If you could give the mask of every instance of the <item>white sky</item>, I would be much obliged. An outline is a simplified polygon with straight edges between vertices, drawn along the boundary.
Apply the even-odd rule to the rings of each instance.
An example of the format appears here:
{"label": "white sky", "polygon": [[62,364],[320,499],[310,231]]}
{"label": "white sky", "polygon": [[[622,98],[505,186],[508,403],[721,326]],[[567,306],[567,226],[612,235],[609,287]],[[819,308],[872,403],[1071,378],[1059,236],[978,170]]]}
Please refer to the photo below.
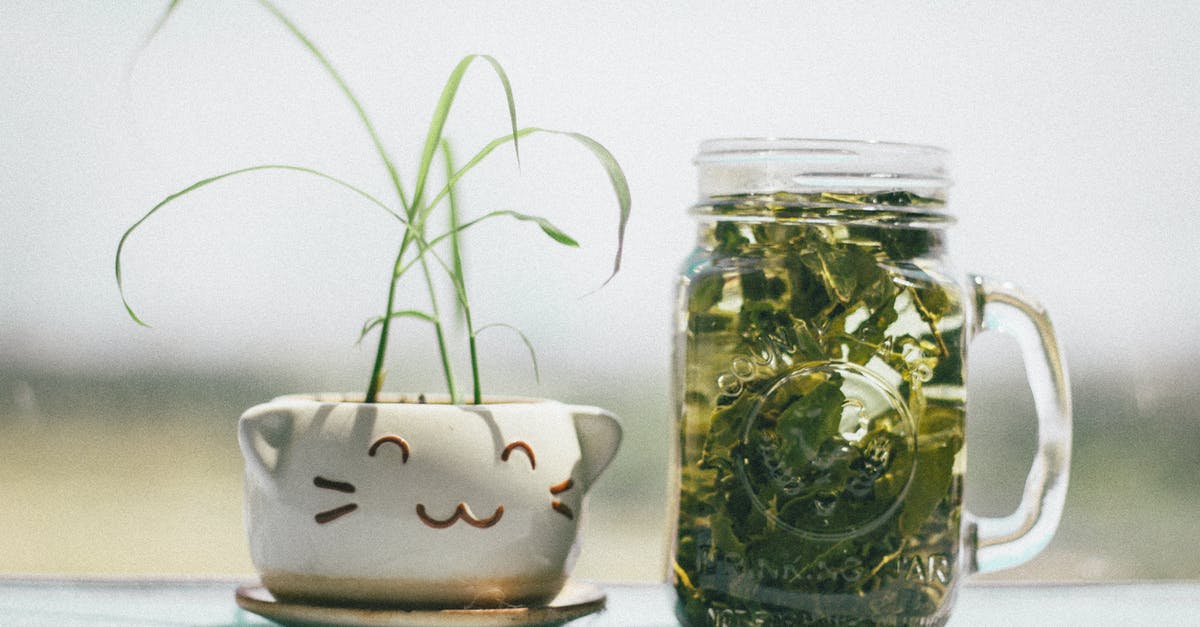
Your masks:
{"label": "white sky", "polygon": [[[419,142],[445,76],[462,55],[479,51],[497,56],[511,75],[521,124],[584,131],[607,145],[626,168],[634,199],[624,270],[608,288],[587,296],[606,276],[614,241],[615,207],[600,168],[573,143],[550,138],[527,141],[520,179],[509,154],[500,154],[465,183],[468,212],[507,208],[546,215],[584,243],[582,251],[557,250],[530,225],[484,227],[468,242],[478,322],[507,321],[527,331],[548,370],[666,377],[675,274],[695,231],[686,213],[696,182],[690,159],[702,138],[771,135],[907,141],[940,145],[953,152],[953,248],[960,267],[1009,278],[1040,296],[1053,315],[1077,368],[1188,362],[1199,347],[1200,179],[1200,5],[1193,3],[1012,2],[999,4],[807,2],[668,3],[279,3],[343,72],[370,111],[410,186]],[[288,174],[266,174],[209,188],[174,207],[131,239],[126,271],[130,297],[155,330],[141,330],[125,318],[113,279],[113,254],[121,232],[162,197],[204,176],[258,163],[297,163],[343,176],[390,201],[386,178],[350,108],[313,60],[262,8],[249,1],[184,2],[159,37],[143,54],[126,88],[122,70],[165,2],[9,2],[0,8],[0,360],[85,368],[190,363],[297,364],[365,374],[371,350],[352,346],[362,321],[382,309],[396,231],[381,213],[327,184]],[[497,82],[481,64],[469,74],[447,128],[463,156],[504,129],[505,113]],[[408,368],[408,350],[429,355],[425,330],[408,323],[421,339],[395,347],[393,371]],[[519,342],[499,332],[484,341],[499,354],[524,352]]]}

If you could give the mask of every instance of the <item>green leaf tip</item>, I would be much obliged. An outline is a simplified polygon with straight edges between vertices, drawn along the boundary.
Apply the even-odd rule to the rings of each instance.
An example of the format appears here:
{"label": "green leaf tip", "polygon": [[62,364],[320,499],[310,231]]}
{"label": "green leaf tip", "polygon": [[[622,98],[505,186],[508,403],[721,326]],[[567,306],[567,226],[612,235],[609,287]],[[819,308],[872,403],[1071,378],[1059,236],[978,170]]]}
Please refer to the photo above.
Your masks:
{"label": "green leaf tip", "polygon": [[539,216],[535,216],[509,210],[499,210],[485,215],[482,219],[491,217],[508,216],[520,221],[531,222],[535,223],[545,234],[555,241],[561,244],[572,247],[579,247],[579,243],[573,238],[552,223],[547,219]]}
{"label": "green leaf tip", "polygon": [[566,134],[582,144],[595,156],[605,170],[618,201],[619,216],[617,249],[614,259],[613,270],[602,286],[608,284],[620,270],[624,247],[625,235],[631,209],[631,195],[628,183],[624,173],[618,162],[608,149],[592,138],[579,133],[570,132]]}
{"label": "green leaf tip", "polygon": [[153,328],[149,324],[142,320],[134,311],[122,293],[122,302],[127,313],[134,322],[143,327],[148,328]]}
{"label": "green leaf tip", "polygon": [[142,39],[140,43],[134,52],[129,58],[124,70],[124,79],[127,85],[133,73],[135,65],[140,57],[162,30],[177,7],[181,0],[169,0],[165,8],[159,16],[155,23]]}
{"label": "green leaf tip", "polygon": [[532,344],[526,335],[516,327],[512,325],[504,323],[492,323],[478,328],[475,332],[475,337],[487,329],[496,328],[505,328],[517,334],[526,347],[530,356],[535,377],[535,381],[540,383],[540,371],[535,350]]}
{"label": "green leaf tip", "polygon": [[[431,315],[425,312],[417,310],[405,310],[401,311],[392,312],[388,318],[395,319],[408,317],[420,319],[436,325],[438,321]],[[362,340],[376,327],[382,325],[384,318],[383,316],[377,316],[369,319],[364,323],[355,345],[361,344]]]}

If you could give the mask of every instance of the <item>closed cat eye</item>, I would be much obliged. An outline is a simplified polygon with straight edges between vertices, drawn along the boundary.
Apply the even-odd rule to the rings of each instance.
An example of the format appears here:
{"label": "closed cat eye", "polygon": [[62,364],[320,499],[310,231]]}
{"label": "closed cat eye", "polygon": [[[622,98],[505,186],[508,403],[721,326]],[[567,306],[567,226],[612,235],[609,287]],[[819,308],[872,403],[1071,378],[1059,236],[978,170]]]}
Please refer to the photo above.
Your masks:
{"label": "closed cat eye", "polygon": [[509,461],[509,458],[514,450],[519,450],[527,456],[531,465],[531,469],[536,469],[536,459],[531,447],[526,442],[518,440],[508,444],[501,454],[501,461]]}
{"label": "closed cat eye", "polygon": [[402,463],[407,463],[410,455],[410,447],[406,440],[399,436],[389,435],[377,439],[371,446],[368,452],[370,456],[374,457],[381,446],[385,444],[393,444],[399,447],[402,453]]}

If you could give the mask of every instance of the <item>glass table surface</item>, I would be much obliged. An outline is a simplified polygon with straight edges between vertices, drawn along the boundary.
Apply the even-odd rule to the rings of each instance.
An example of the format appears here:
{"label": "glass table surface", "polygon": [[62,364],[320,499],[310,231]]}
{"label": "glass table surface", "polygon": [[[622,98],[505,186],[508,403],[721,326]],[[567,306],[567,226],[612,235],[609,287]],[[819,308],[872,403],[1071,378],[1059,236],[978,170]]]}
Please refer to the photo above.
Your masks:
{"label": "glass table surface", "polygon": [[[237,607],[234,590],[247,579],[100,579],[0,578],[0,625],[62,626],[81,625],[272,625],[270,621]],[[950,626],[994,626],[1008,627],[1054,625],[1122,626],[1133,625],[1200,625],[1200,581],[1081,584],[969,584],[961,590]],[[651,627],[675,625],[673,589],[663,584],[603,583],[597,583],[607,594],[606,610],[570,622],[571,627]]]}

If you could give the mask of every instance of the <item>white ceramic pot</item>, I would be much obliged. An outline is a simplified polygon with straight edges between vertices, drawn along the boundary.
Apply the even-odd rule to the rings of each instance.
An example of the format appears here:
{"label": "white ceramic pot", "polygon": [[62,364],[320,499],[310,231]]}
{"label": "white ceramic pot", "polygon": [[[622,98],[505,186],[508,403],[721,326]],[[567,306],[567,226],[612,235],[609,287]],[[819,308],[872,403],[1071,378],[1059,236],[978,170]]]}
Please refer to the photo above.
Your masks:
{"label": "white ceramic pot", "polygon": [[246,521],[252,558],[265,586],[280,600],[338,604],[366,604],[408,607],[485,607],[541,603],[553,597],[564,584],[580,545],[577,537],[586,493],[617,451],[622,431],[615,417],[602,409],[569,405],[547,400],[517,399],[474,405],[405,402],[345,403],[341,395],[285,396],[247,410],[240,419],[239,441],[245,460]]}

